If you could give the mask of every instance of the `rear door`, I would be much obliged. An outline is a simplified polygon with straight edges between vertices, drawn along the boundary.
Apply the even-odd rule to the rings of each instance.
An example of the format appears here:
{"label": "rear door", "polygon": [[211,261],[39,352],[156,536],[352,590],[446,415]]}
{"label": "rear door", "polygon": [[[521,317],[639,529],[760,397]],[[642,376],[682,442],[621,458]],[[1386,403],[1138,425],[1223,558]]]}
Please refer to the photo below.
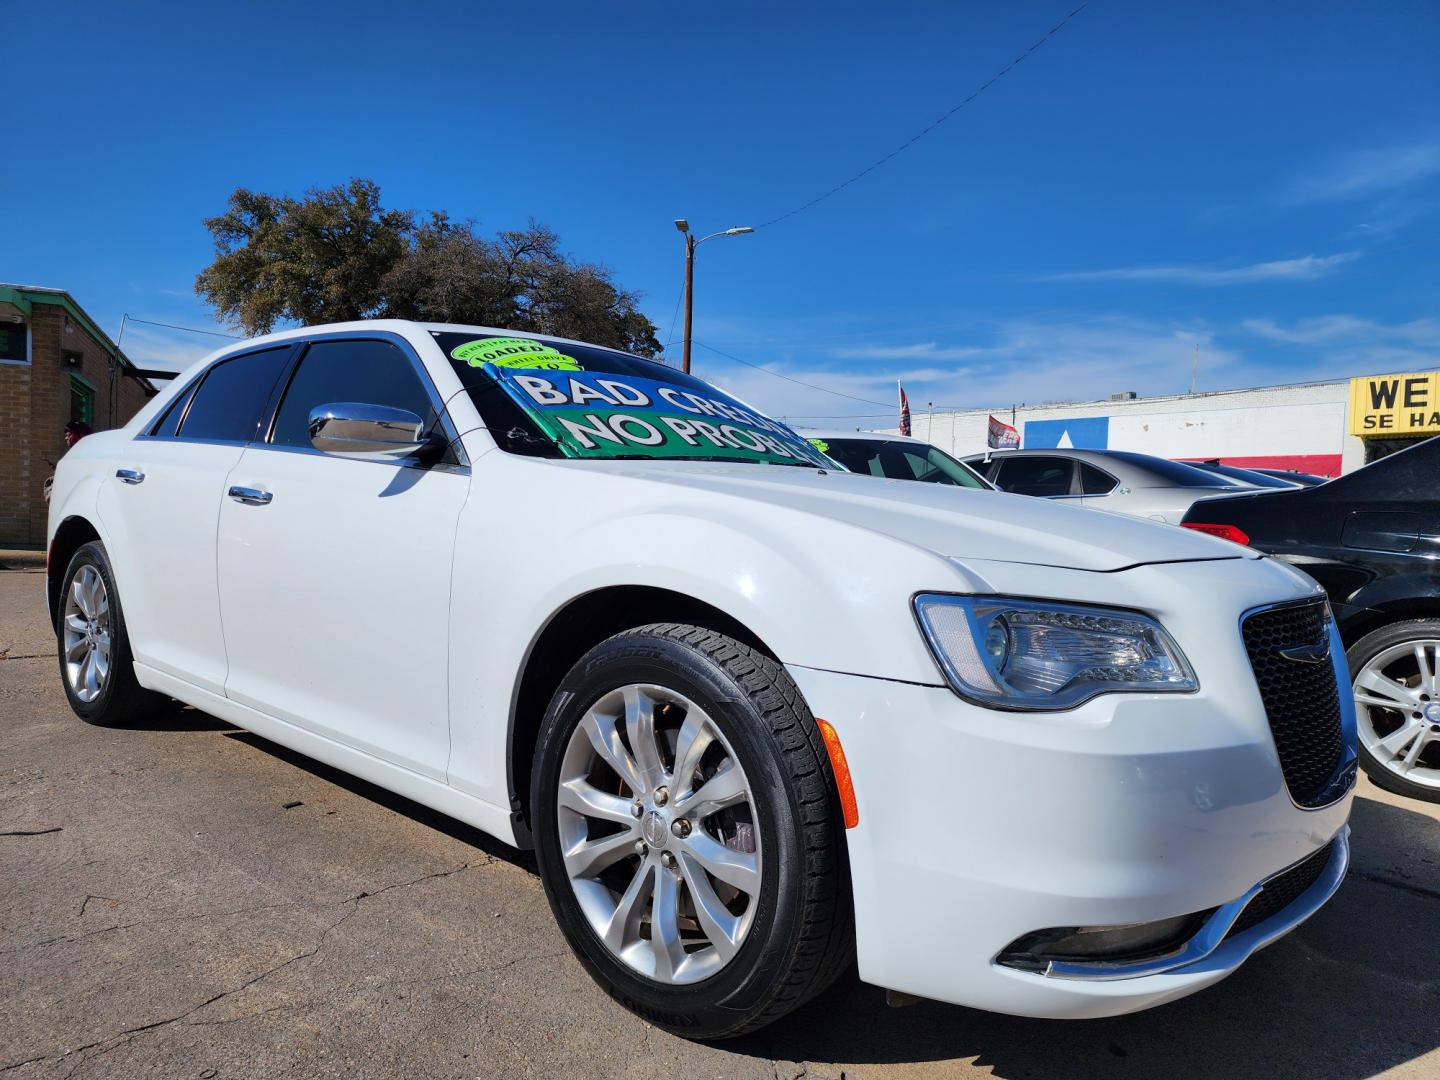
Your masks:
{"label": "rear door", "polygon": [[257,430],[293,347],[288,345],[223,358],[197,377],[154,424],[132,440],[100,493],[99,514],[113,540],[111,551],[136,661],[218,694],[223,692],[226,664],[216,583],[216,533],[225,481]]}
{"label": "rear door", "polygon": [[220,508],[219,582],[229,669],[226,692],[232,699],[326,737],[435,778],[444,778],[448,751],[448,623],[456,522],[469,490],[469,468],[457,460],[431,465],[328,455],[310,446],[307,415],[318,404],[353,402],[407,409],[425,418],[441,405],[422,366],[402,339],[345,337],[314,340],[299,356],[268,433],[245,451],[230,480],[233,486],[254,489],[269,501],[226,497]]}

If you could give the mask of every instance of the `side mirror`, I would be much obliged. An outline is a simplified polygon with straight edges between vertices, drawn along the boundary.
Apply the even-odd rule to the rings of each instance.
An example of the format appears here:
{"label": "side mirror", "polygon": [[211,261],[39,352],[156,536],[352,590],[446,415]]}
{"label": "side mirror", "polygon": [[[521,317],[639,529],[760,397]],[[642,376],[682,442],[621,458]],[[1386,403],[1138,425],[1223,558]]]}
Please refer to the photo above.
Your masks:
{"label": "side mirror", "polygon": [[407,410],[364,403],[345,402],[319,405],[312,409],[307,420],[311,444],[317,449],[331,454],[399,458],[443,449],[444,438],[426,435],[421,417]]}

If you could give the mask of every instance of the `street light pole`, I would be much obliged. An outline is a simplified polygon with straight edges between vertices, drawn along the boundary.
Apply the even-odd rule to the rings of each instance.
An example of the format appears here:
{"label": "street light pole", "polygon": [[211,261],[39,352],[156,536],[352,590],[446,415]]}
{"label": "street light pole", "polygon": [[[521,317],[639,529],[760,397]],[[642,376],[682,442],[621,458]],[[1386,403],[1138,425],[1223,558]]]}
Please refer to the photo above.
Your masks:
{"label": "street light pole", "polygon": [[734,236],[748,234],[754,231],[752,227],[734,227],[711,234],[697,240],[689,231],[688,221],[684,219],[675,219],[675,226],[684,236],[686,255],[684,297],[685,313],[682,358],[682,370],[686,373],[691,372],[691,357],[693,302],[693,278],[695,249],[703,242],[721,236]]}
{"label": "street light pole", "polygon": [[686,252],[684,295],[685,310],[684,315],[682,361],[682,371],[688,374],[691,370],[692,321],[693,311],[693,282],[695,239],[687,230],[684,237]]}

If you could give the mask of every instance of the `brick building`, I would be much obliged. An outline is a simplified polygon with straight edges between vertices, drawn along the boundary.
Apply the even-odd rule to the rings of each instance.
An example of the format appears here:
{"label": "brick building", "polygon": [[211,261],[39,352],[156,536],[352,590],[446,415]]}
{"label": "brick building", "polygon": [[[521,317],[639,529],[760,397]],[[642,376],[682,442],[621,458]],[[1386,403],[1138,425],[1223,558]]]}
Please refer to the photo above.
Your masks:
{"label": "brick building", "polygon": [[66,423],[81,420],[97,431],[124,425],[155,393],[155,389],[85,311],[63,290],[0,283],[0,547],[36,547],[44,544],[47,511],[43,486],[66,447],[62,436]]}

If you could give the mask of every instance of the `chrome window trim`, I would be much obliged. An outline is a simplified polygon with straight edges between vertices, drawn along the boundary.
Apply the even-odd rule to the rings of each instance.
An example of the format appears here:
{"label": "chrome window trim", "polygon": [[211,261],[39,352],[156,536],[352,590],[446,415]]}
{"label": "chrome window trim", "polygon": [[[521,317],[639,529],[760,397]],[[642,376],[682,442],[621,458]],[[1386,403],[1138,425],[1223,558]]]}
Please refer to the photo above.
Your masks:
{"label": "chrome window trim", "polygon": [[[1262,892],[1265,885],[1305,862],[1303,858],[1266,878],[1237,899],[1218,908],[1195,935],[1177,950],[1165,956],[1129,963],[1088,963],[1051,961],[1043,973],[1027,973],[1037,977],[1090,981],[1119,981],[1175,971],[1204,960],[1221,947],[1226,935],[1251,901]],[[1241,947],[1243,954],[1233,961],[1237,966],[1255,952],[1288,933],[1322,907],[1340,886],[1348,869],[1350,827],[1346,824],[1333,839],[1333,847],[1325,868],[1318,879],[1289,905],[1262,922],[1231,939]]]}

